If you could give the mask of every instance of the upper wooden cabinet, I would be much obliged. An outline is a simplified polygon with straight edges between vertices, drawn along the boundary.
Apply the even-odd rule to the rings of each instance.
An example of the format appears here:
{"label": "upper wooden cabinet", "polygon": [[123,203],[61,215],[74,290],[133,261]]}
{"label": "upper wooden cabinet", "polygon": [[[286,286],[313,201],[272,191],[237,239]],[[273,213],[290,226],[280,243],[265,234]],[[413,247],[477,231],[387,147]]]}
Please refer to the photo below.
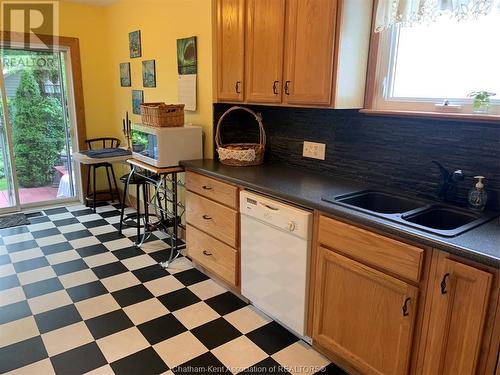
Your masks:
{"label": "upper wooden cabinet", "polygon": [[[358,1],[326,0],[219,0],[217,4],[217,37],[218,58],[217,101],[228,102],[244,101],[249,103],[280,104],[295,106],[315,106],[339,108],[362,108],[363,104],[371,20],[372,0]],[[243,71],[245,79],[239,83]]]}
{"label": "upper wooden cabinet", "polygon": [[436,276],[432,284],[431,312],[429,329],[430,333],[426,347],[423,373],[430,374],[445,374],[456,375],[477,373],[477,367],[490,295],[493,275],[482,270],[469,266],[448,258],[445,254],[441,254],[438,263]]}
{"label": "upper wooden cabinet", "polygon": [[217,15],[217,57],[218,61],[217,68],[218,84],[217,82],[219,100],[230,101],[243,101],[244,96],[243,92],[244,88],[243,84],[244,78],[244,57],[245,35],[245,0],[218,0],[216,13]]}
{"label": "upper wooden cabinet", "polygon": [[333,75],[333,65],[337,7],[337,1],[327,0],[288,0],[286,23],[286,31],[284,77],[284,93],[283,102],[287,104],[324,105],[328,106],[331,102]]}
{"label": "upper wooden cabinet", "polygon": [[246,98],[248,102],[257,103],[280,103],[282,95],[281,85],[282,79],[284,31],[285,7],[285,0],[247,0],[246,67]]}

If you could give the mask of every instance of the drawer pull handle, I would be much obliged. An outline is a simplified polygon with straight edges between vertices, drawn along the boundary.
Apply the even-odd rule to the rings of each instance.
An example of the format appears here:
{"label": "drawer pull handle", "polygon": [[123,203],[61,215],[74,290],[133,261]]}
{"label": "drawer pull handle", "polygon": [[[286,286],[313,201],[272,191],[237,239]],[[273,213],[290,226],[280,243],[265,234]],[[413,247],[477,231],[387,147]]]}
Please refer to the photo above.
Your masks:
{"label": "drawer pull handle", "polygon": [[207,215],[203,215],[203,217],[202,215],[203,219],[207,220],[211,220],[213,218],[211,216]]}
{"label": "drawer pull handle", "polygon": [[447,289],[446,291],[447,286],[446,282],[447,278],[451,275],[448,273],[446,273],[443,278],[440,284],[441,290],[441,294],[447,294]]}
{"label": "drawer pull handle", "polygon": [[203,254],[206,256],[212,256],[213,254],[206,250],[203,250]]}
{"label": "drawer pull handle", "polygon": [[204,185],[204,186],[201,187],[205,190],[209,190],[207,191],[214,189],[212,187]]}
{"label": "drawer pull handle", "polygon": [[405,317],[409,315],[408,310],[408,305],[411,299],[410,297],[406,298],[405,300],[402,308],[403,316],[405,316]]}

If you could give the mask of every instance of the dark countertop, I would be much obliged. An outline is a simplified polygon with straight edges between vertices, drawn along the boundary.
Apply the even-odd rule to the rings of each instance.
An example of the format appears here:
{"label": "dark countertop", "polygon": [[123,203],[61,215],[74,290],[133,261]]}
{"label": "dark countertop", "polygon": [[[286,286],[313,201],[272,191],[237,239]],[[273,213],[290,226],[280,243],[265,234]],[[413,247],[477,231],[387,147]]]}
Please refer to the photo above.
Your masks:
{"label": "dark countertop", "polygon": [[343,218],[391,234],[427,245],[492,266],[500,268],[500,218],[495,219],[455,237],[450,238],[435,235],[381,218],[367,214],[336,204],[323,201],[322,197],[333,197],[362,190],[377,188],[363,183],[336,177],[331,175],[323,175],[283,165],[268,164],[252,167],[232,167],[223,165],[216,161],[209,159],[200,160],[182,161],[181,166],[202,174],[231,182],[252,190],[308,208],[319,210],[334,217]]}

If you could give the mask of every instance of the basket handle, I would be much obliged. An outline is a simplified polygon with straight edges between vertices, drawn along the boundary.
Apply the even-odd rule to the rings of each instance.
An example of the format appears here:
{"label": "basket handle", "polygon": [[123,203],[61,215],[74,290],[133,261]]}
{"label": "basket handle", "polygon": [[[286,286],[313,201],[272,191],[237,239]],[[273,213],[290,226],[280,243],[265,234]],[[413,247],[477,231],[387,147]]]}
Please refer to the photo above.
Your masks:
{"label": "basket handle", "polygon": [[259,126],[259,144],[265,148],[266,142],[266,136],[264,128],[262,121],[262,116],[248,108],[239,106],[233,106],[224,112],[218,121],[216,129],[216,133],[215,142],[218,149],[222,144],[222,140],[220,134],[221,125],[224,118],[231,112],[238,110],[243,110],[253,115]]}

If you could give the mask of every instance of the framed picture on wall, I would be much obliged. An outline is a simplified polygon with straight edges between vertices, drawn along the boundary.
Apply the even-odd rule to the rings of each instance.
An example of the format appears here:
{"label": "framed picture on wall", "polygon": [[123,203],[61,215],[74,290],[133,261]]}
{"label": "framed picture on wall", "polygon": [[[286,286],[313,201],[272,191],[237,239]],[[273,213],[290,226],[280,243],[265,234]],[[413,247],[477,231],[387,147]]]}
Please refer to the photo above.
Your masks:
{"label": "framed picture on wall", "polygon": [[131,87],[131,80],[130,63],[120,63],[120,81],[121,87]]}
{"label": "framed picture on wall", "polygon": [[143,86],[149,88],[156,87],[156,77],[155,64],[155,60],[148,60],[142,62],[142,70],[143,82]]}
{"label": "framed picture on wall", "polygon": [[141,32],[139,29],[138,31],[134,31],[129,33],[129,46],[130,58],[135,58],[140,57],[142,56],[141,37]]}
{"label": "framed picture on wall", "polygon": [[132,109],[133,114],[139,115],[141,114],[141,110],[140,106],[144,101],[144,92],[141,90],[132,90]]}
{"label": "framed picture on wall", "polygon": [[196,37],[194,36],[189,38],[177,39],[177,52],[178,74],[180,75],[197,74],[197,52]]}

